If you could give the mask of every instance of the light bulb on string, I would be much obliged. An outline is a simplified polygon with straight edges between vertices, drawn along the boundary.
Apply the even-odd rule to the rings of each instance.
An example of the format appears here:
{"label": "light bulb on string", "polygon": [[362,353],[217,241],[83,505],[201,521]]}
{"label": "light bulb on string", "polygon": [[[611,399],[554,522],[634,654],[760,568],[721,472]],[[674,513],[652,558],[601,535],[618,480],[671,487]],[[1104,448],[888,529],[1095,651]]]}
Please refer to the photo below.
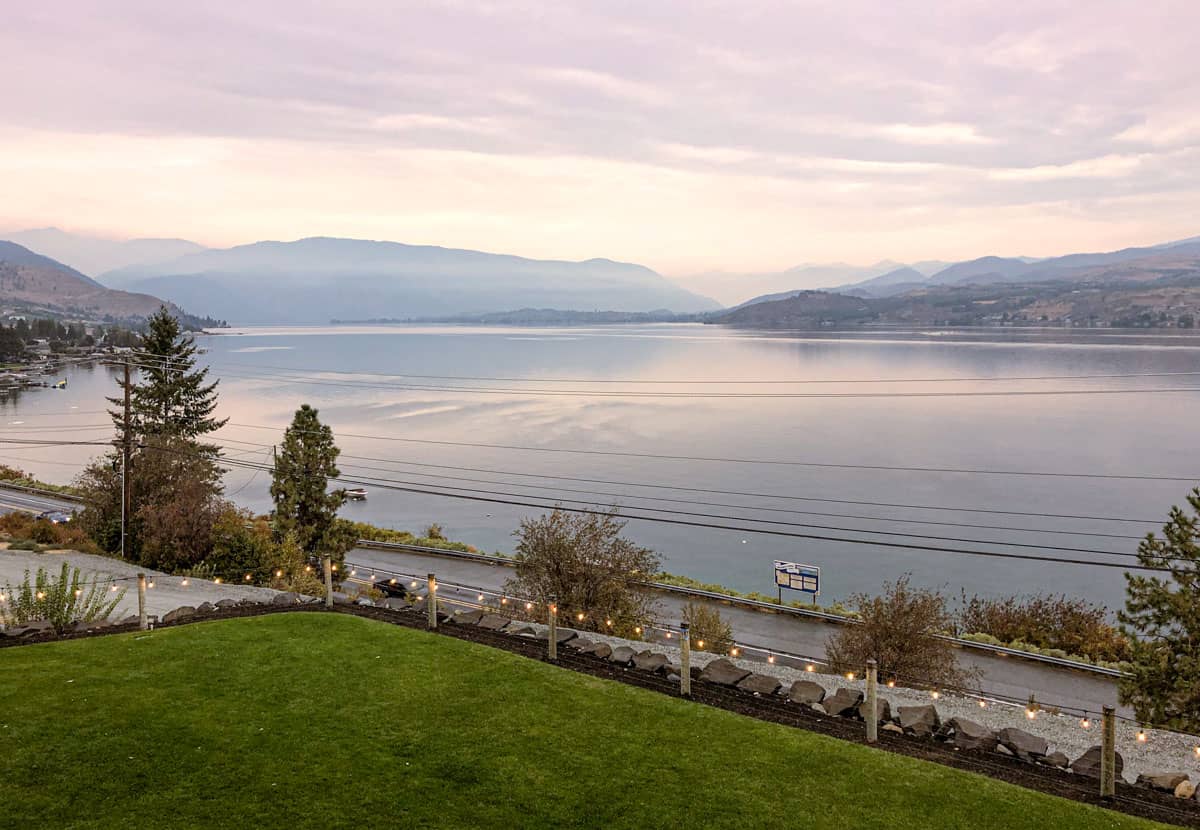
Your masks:
{"label": "light bulb on string", "polygon": [[893,679],[889,679],[885,685],[889,688],[895,688],[897,682]]}
{"label": "light bulb on string", "polygon": [[1138,743],[1143,743],[1147,742],[1147,737],[1146,733],[1144,729],[1139,729],[1136,735],[1136,739]]}
{"label": "light bulb on string", "polygon": [[704,646],[704,641],[702,640],[698,640],[697,645],[697,647],[702,649]]}
{"label": "light bulb on string", "polygon": [[855,680],[855,674],[852,672],[847,672],[845,676],[848,681],[852,681]]}
{"label": "light bulb on string", "polygon": [[737,657],[740,653],[738,648],[735,647],[730,649],[730,656],[735,657]]}
{"label": "light bulb on string", "polygon": [[815,672],[815,666],[811,664],[807,664],[805,668],[806,672]]}
{"label": "light bulb on string", "polygon": [[932,690],[930,694],[932,699],[936,700],[940,698],[940,692],[937,690]]}
{"label": "light bulb on string", "polygon": [[181,580],[181,587],[187,587],[189,583],[189,581],[186,577]]}
{"label": "light bulb on string", "polygon": [[775,662],[775,656],[773,655],[768,655],[768,663],[770,664],[774,664]]}
{"label": "light bulb on string", "polygon": [[1080,723],[1081,728],[1086,729],[1084,730],[1090,729],[1090,720],[1085,714]]}

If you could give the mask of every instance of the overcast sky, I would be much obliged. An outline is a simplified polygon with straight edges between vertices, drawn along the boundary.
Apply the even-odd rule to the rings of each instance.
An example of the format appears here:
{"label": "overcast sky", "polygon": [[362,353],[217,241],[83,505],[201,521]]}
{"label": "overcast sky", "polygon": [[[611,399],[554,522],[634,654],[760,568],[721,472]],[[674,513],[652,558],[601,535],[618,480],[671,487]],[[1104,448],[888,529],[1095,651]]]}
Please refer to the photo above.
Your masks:
{"label": "overcast sky", "polygon": [[709,270],[772,270],[807,262],[943,259],[1103,250],[1200,234],[1200,4],[1192,0],[1011,0],[791,2],[646,0],[635,2],[402,2],[383,0],[177,3],[155,0],[8,3],[1,31],[0,228],[53,226],[114,236],[182,236],[211,246],[316,235],[355,236],[572,259],[600,256],[637,261],[674,276]]}

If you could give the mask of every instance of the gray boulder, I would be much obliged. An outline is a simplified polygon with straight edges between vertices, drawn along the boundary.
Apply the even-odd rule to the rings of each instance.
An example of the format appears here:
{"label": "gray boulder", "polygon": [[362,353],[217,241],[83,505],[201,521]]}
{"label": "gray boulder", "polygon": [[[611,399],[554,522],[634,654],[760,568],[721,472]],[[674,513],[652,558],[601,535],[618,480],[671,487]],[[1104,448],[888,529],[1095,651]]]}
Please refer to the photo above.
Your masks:
{"label": "gray boulder", "polygon": [[752,673],[748,670],[743,669],[736,665],[726,658],[718,658],[709,662],[701,671],[700,678],[702,680],[727,686],[735,686]]}
{"label": "gray boulder", "polygon": [[[1095,745],[1091,747],[1081,756],[1072,763],[1070,767],[1075,773],[1099,779],[1101,770],[1102,746]],[[1120,778],[1123,768],[1123,759],[1120,753],[1115,752],[1115,771],[1116,777]]]}
{"label": "gray boulder", "polygon": [[797,680],[792,685],[787,695],[792,702],[811,706],[824,700],[826,692],[822,686],[809,680]]}
{"label": "gray boulder", "polygon": [[271,605],[290,605],[299,604],[300,600],[299,594],[292,592],[285,592],[274,595],[271,600]]}
{"label": "gray boulder", "polygon": [[840,688],[835,692],[824,699],[823,705],[827,713],[831,715],[845,717],[856,717],[859,704],[863,701],[863,692],[856,689]]}
{"label": "gray boulder", "polygon": [[1014,753],[1004,745],[998,743],[995,748],[997,753],[1009,757],[1014,757]]}
{"label": "gray boulder", "polygon": [[477,620],[477,627],[487,630],[499,631],[505,628],[511,622],[508,618],[498,614],[485,614]]}
{"label": "gray boulder", "polygon": [[452,623],[465,625],[479,623],[484,616],[485,612],[476,608],[471,610],[462,610],[455,612],[451,619]]}
{"label": "gray boulder", "polygon": [[778,679],[769,675],[757,673],[752,673],[737,684],[737,689],[761,695],[773,695],[778,692],[782,685]]}
{"label": "gray boulder", "polygon": [[[238,606],[238,602],[230,598],[224,598],[219,600],[215,603],[215,607],[219,609],[226,609]],[[335,601],[337,595],[335,593]]]}
{"label": "gray boulder", "polygon": [[635,655],[633,659],[633,663],[634,667],[641,670],[654,672],[658,670],[669,662],[665,655],[647,650],[645,650]]}
{"label": "gray boulder", "polygon": [[636,655],[636,653],[631,647],[625,646],[620,646],[612,650],[608,658],[611,663],[628,666]]}
{"label": "gray boulder", "polygon": [[998,740],[992,729],[964,718],[951,718],[947,723],[953,730],[953,745],[960,750],[992,752],[996,749]]}
{"label": "gray boulder", "polygon": [[[400,611],[409,608],[410,604],[404,599],[396,597],[387,597],[380,603],[382,607],[395,611]],[[338,602],[336,592],[335,594],[335,603]]]}
{"label": "gray boulder", "polygon": [[1168,772],[1152,771],[1139,774],[1135,783],[1140,786],[1173,794],[1178,786],[1182,783],[1190,780],[1188,774],[1180,772]]}
{"label": "gray boulder", "polygon": [[1040,761],[1048,753],[1048,744],[1045,739],[1015,727],[1007,727],[1000,730],[997,734],[998,741],[1011,751],[1013,755],[1020,759],[1031,763]]}
{"label": "gray boulder", "polygon": [[904,731],[909,734],[925,737],[933,735],[941,726],[940,716],[935,706],[931,704],[911,706],[898,706],[898,714],[899,724]]}
{"label": "gray boulder", "polygon": [[[877,704],[876,719],[878,723],[886,722],[891,720],[891,709],[889,701],[882,698],[877,698]],[[867,717],[866,712],[867,704],[865,699],[859,705],[855,714],[856,719],[866,722]]]}
{"label": "gray boulder", "polygon": [[583,652],[590,648],[594,645],[594,641],[583,637],[578,637],[569,643],[570,648]]}
{"label": "gray boulder", "polygon": [[597,642],[584,649],[580,649],[582,653],[589,654],[605,660],[610,657],[613,651],[612,647],[608,644],[603,642]]}
{"label": "gray boulder", "polygon": [[507,633],[517,636],[529,638],[536,638],[538,632],[533,627],[517,621],[513,621],[506,626],[503,630]]}
{"label": "gray boulder", "polygon": [[196,613],[196,608],[191,606],[182,606],[164,614],[162,619],[163,623],[171,623],[191,616]]}
{"label": "gray boulder", "polygon": [[257,600],[250,598],[244,598],[239,600],[238,600],[237,604],[241,607],[249,607],[256,606],[260,604]]}
{"label": "gray boulder", "polygon": [[[354,603],[355,605],[365,607],[374,607],[376,604],[371,598],[363,596],[356,599]],[[296,602],[300,602],[299,597]],[[288,604],[286,603],[277,603],[280,604]]]}
{"label": "gray boulder", "polygon": [[197,613],[205,614],[214,612],[216,610],[216,606],[210,602],[206,601],[197,606]]}
{"label": "gray boulder", "polygon": [[883,724],[880,728],[883,732],[884,731],[900,734],[904,734],[904,730],[899,726],[891,721]]}
{"label": "gray boulder", "polygon": [[[556,640],[559,645],[564,644],[574,639],[578,636],[576,632],[570,629],[558,628],[556,632]],[[537,634],[537,638],[541,640],[548,641],[549,637],[549,629],[547,628]]]}
{"label": "gray boulder", "polygon": [[1066,769],[1070,762],[1068,757],[1062,752],[1057,751],[1047,754],[1043,761],[1046,765],[1062,769]]}

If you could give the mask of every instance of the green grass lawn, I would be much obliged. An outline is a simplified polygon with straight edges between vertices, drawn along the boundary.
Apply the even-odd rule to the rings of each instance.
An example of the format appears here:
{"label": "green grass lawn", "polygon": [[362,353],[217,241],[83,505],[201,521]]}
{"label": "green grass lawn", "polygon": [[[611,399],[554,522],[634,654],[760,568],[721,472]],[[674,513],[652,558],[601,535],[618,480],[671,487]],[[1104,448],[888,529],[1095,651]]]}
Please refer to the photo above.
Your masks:
{"label": "green grass lawn", "polygon": [[0,828],[111,828],[494,827],[848,828],[1127,828],[1159,826],[945,768],[593,678],[488,648],[344,615],[304,613],[214,622],[152,632],[0,650]]}

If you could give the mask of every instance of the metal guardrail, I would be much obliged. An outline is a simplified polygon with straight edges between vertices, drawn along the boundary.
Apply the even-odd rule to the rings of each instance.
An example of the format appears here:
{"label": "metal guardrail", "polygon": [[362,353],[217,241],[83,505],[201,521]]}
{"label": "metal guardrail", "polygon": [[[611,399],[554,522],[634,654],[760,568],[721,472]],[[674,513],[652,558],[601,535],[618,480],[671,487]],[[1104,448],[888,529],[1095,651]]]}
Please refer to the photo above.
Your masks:
{"label": "metal guardrail", "polygon": [[[855,624],[855,619],[833,613],[777,604],[715,592],[657,582],[641,581],[635,583],[659,591],[723,602],[763,611],[813,619],[840,625]],[[1057,667],[1085,672],[1118,679],[1125,674],[1119,670],[1047,655],[940,634],[940,638],[960,648],[1009,657],[1014,657]],[[362,548],[414,552],[478,562],[501,567],[512,567],[513,563],[497,556],[409,544],[359,540],[357,545]]]}
{"label": "metal guardrail", "polygon": [[0,481],[0,489],[6,489],[38,495],[75,503],[82,503],[85,501],[82,497],[67,493],[37,488],[6,481]]}

